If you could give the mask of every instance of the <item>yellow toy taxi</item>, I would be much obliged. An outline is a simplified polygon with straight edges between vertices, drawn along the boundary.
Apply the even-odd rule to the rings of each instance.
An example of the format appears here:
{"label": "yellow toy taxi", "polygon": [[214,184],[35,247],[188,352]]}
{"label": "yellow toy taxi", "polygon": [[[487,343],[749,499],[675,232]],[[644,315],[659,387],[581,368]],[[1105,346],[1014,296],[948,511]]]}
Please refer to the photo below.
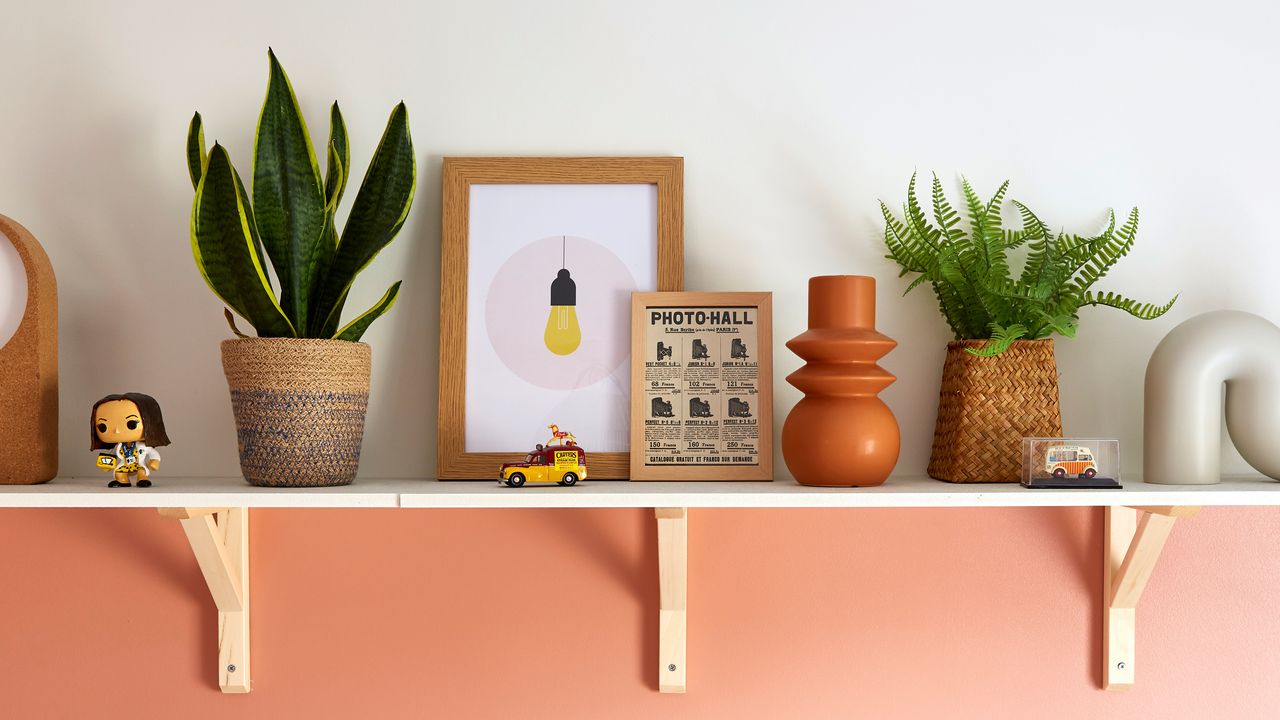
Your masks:
{"label": "yellow toy taxi", "polygon": [[499,483],[512,487],[521,487],[527,483],[544,484],[556,483],[565,486],[572,486],[587,478],[586,452],[572,440],[557,438],[560,444],[543,446],[541,443],[520,462],[503,463],[499,476]]}

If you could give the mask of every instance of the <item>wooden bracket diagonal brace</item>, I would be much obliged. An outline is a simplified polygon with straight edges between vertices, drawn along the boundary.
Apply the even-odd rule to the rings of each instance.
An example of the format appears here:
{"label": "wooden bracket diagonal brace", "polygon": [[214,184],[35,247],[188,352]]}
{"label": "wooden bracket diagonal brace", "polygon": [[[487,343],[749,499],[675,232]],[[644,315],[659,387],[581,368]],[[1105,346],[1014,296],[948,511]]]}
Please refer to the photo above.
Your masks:
{"label": "wooden bracket diagonal brace", "polygon": [[663,693],[684,693],[686,689],[687,574],[687,508],[656,508],[659,561],[660,603],[659,634],[659,690]]}
{"label": "wooden bracket diagonal brace", "polygon": [[1103,684],[1106,689],[1125,689],[1133,685],[1135,676],[1135,649],[1136,607],[1176,520],[1195,515],[1200,508],[1185,506],[1160,506],[1156,507],[1109,507],[1105,508],[1103,602]]}
{"label": "wooden bracket diagonal brace", "polygon": [[218,610],[219,683],[223,693],[247,693],[250,689],[250,677],[248,531],[248,508],[161,508],[161,515],[179,519]]}

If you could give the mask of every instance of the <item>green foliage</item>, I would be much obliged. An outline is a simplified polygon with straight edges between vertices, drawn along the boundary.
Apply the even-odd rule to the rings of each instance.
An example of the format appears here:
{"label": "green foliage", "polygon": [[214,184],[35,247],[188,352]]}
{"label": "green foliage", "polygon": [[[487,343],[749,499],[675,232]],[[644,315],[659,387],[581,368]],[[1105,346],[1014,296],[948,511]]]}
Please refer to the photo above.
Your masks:
{"label": "green foliage", "polygon": [[[252,203],[224,147],[216,143],[206,155],[202,119],[197,112],[190,123],[186,152],[188,168],[195,191],[191,223],[191,245],[198,269],[214,293],[234,312],[252,324],[259,336],[359,340],[371,323],[395,305],[401,283],[397,280],[374,306],[339,328],[346,298],[357,275],[395,238],[409,213],[416,186],[416,165],[405,104],[397,104],[354,200],[349,218],[339,234],[335,215],[352,171],[346,127],[336,101],[331,108],[326,170],[323,176],[302,114],[289,79],[273,52],[269,50],[269,83],[254,142]],[[278,297],[267,271],[268,259],[280,284]],[[234,333],[239,334],[228,312],[228,320]]]}
{"label": "green foliage", "polygon": [[[961,181],[969,232],[961,227],[962,218],[946,196],[936,174],[933,178],[931,192],[932,223],[917,198],[916,177],[912,176],[901,218],[881,202],[888,256],[901,266],[900,276],[915,274],[905,293],[925,283],[932,285],[942,314],[958,339],[989,340],[983,347],[968,351],[978,356],[998,356],[1019,339],[1040,339],[1055,334],[1070,337],[1075,335],[1080,307],[1100,305],[1120,309],[1137,318],[1150,320],[1162,315],[1173,306],[1176,296],[1164,305],[1137,302],[1118,294],[1094,292],[1091,287],[1131,250],[1136,238],[1139,214],[1135,207],[1118,229],[1114,212],[1110,213],[1108,227],[1097,236],[1085,237],[1054,232],[1024,204],[1012,201],[1021,216],[1022,228],[1005,230],[1000,212],[1009,184],[1006,180],[985,204],[966,179]],[[1025,246],[1025,258],[1015,280],[1010,262],[1010,251]]]}

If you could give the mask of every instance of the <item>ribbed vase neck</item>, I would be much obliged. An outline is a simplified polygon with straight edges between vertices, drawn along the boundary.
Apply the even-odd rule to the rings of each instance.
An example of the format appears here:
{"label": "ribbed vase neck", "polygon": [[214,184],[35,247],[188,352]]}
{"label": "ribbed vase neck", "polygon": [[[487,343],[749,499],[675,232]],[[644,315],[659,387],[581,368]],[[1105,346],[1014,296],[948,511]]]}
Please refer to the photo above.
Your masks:
{"label": "ribbed vase neck", "polygon": [[875,329],[875,281],[873,277],[852,275],[814,276],[809,281],[809,303],[808,307],[809,327],[813,329],[838,328]]}
{"label": "ribbed vase neck", "polygon": [[870,276],[816,276],[809,281],[809,329],[787,342],[787,346],[807,363],[787,377],[788,382],[809,396],[823,397],[874,395],[894,381],[895,377],[874,362],[890,351],[897,343],[875,330],[875,281]]}

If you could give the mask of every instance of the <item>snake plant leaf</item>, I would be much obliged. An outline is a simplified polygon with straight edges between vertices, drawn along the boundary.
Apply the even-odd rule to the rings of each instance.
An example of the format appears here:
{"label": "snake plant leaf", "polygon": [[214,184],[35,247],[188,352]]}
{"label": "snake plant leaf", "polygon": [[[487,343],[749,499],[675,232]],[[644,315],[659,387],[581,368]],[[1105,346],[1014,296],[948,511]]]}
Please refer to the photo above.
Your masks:
{"label": "snake plant leaf", "polygon": [[274,297],[265,267],[259,253],[254,219],[248,198],[226,151],[220,144],[215,144],[209,155],[208,164],[195,192],[191,221],[191,244],[197,267],[214,293],[228,306],[251,323],[262,337],[296,337],[295,329]]}
{"label": "snake plant leaf", "polygon": [[320,243],[325,219],[325,198],[318,164],[306,125],[288,77],[273,52],[269,50],[270,75],[267,92],[259,119],[255,141],[253,172],[253,207],[259,232],[281,285],[280,303],[295,328],[306,328],[318,247]]}
{"label": "snake plant leaf", "polygon": [[319,298],[324,286],[322,281],[327,275],[335,256],[339,238],[336,228],[335,207],[331,205],[326,212],[326,220],[319,249],[317,254],[316,269],[312,291],[312,298],[306,336],[314,338],[330,338],[334,332],[332,328],[325,334],[324,329],[328,317],[328,313],[321,313]]}
{"label": "snake plant leaf", "polygon": [[335,333],[334,339],[355,342],[359,340],[372,322],[389,310],[396,303],[402,281],[398,281],[393,284],[379,301],[367,311],[356,318]]}
{"label": "snake plant leaf", "polygon": [[340,156],[335,143],[331,140],[328,147],[328,166],[326,171],[325,186],[326,210],[336,210],[346,178],[346,166]]}
{"label": "snake plant leaf", "polygon": [[194,188],[198,187],[200,180],[204,173],[208,160],[206,150],[201,115],[196,111],[189,125],[186,153],[189,173]]}
{"label": "snake plant leaf", "polygon": [[338,189],[334,196],[328,196],[325,212],[325,222],[322,232],[322,236],[316,252],[307,327],[308,337],[328,338],[333,332],[333,327],[326,332],[324,328],[328,313],[321,311],[320,299],[323,292],[324,282],[335,257],[339,240],[336,221],[336,211],[342,188],[346,181],[346,166],[340,158],[337,148],[331,139],[328,150],[329,164],[326,179],[326,194],[331,180]]}
{"label": "snake plant leaf", "polygon": [[250,337],[240,331],[234,320],[234,315],[229,308],[224,308],[224,316],[232,333],[240,338]]}
{"label": "snake plant leaf", "polygon": [[[268,267],[268,260],[265,255],[263,245],[257,227],[252,208],[248,206],[249,193],[245,189],[238,173],[235,174],[235,183],[239,196],[245,199],[246,211],[248,218],[248,225],[258,263],[264,269]],[[267,275],[267,282],[268,290],[275,296],[276,294],[271,284],[269,275]]]}
{"label": "snake plant leaf", "polygon": [[323,312],[326,318],[321,337],[329,336],[337,326],[347,295],[356,276],[396,236],[403,225],[411,207],[416,185],[416,165],[405,103],[401,102],[393,109],[380,142],[355,198],[332,264],[324,280],[317,310]]}
{"label": "snake plant leaf", "polygon": [[320,313],[320,297],[324,285],[323,280],[327,275],[334,259],[339,241],[335,213],[341,193],[341,187],[345,186],[346,178],[346,166],[340,157],[336,144],[331,138],[328,150],[329,164],[329,172],[326,176],[326,193],[331,180],[337,189],[335,195],[328,197],[324,227],[321,240],[316,252],[316,264],[311,291],[311,300],[307,328],[309,337],[329,337],[332,333],[332,327],[327,334],[324,329],[328,313]]}
{"label": "snake plant leaf", "polygon": [[325,193],[327,205],[337,208],[346,186],[350,165],[350,151],[346,126],[336,101],[331,106],[329,145],[330,153],[325,178]]}

